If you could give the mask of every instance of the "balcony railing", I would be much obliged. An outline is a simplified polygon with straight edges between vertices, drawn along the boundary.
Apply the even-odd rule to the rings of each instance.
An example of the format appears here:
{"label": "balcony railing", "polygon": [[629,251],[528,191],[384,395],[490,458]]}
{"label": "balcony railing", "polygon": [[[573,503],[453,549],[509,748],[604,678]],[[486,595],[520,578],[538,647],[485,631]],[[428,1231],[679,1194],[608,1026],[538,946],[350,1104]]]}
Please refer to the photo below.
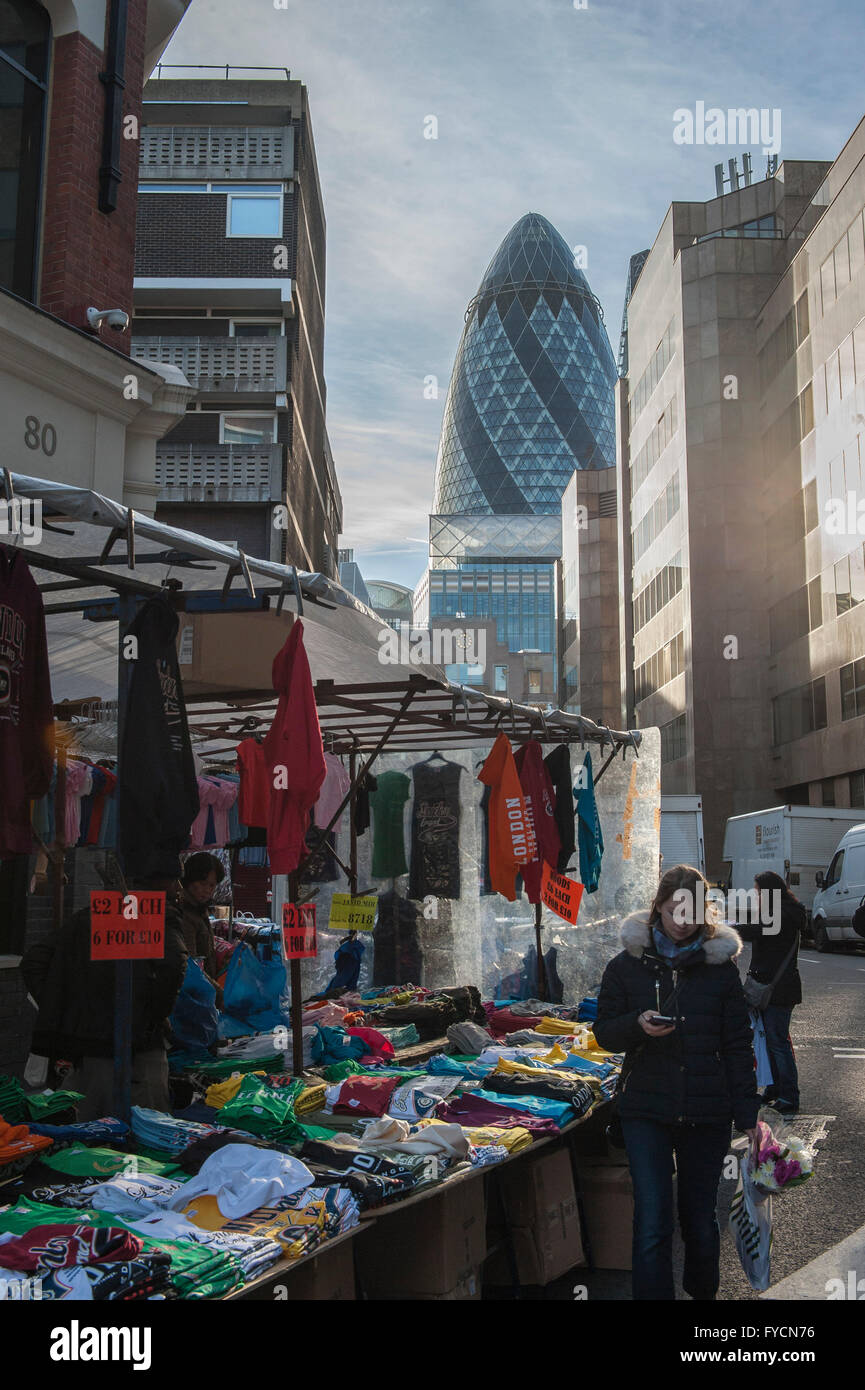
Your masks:
{"label": "balcony railing", "polygon": [[279,443],[254,446],[223,444],[209,446],[200,444],[176,445],[157,445],[156,480],[159,487],[158,501],[163,502],[279,502],[282,496],[283,447]]}
{"label": "balcony railing", "polygon": [[179,368],[198,391],[208,392],[248,394],[285,392],[287,388],[287,341],[285,337],[187,337],[137,336],[132,339],[131,352],[133,359],[146,363],[155,362],[169,363]]}
{"label": "balcony railing", "polygon": [[262,127],[190,127],[146,125],[141,132],[139,159],[139,177],[144,181],[181,181],[228,180],[242,176],[247,172],[258,179],[288,180],[294,177],[294,132],[290,126]]}

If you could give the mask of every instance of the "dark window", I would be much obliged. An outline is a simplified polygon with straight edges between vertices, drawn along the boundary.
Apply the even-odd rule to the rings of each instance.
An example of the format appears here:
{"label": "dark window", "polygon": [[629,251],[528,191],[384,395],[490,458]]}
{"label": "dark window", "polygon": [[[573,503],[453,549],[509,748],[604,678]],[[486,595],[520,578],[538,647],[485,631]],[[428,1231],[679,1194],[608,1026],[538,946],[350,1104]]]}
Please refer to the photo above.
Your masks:
{"label": "dark window", "polygon": [[822,804],[825,807],[834,807],[836,803],[835,796],[835,782],[834,778],[823,779],[820,785]]}
{"label": "dark window", "polygon": [[840,851],[835,854],[831,863],[824,882],[824,887],[830,887],[836,882],[840,880],[844,858],[844,851]]}
{"label": "dark window", "polygon": [[666,763],[675,760],[685,755],[687,747],[686,737],[687,725],[687,716],[683,713],[660,728],[661,748],[661,762]]}
{"label": "dark window", "polygon": [[808,534],[817,527],[819,520],[817,490],[816,479],[811,479],[803,490],[804,516],[805,533]]}
{"label": "dark window", "polygon": [[849,796],[850,806],[854,808],[865,807],[865,772],[860,771],[849,774]]}
{"label": "dark window", "polygon": [[859,659],[842,667],[840,671],[841,703],[841,714],[843,721],[865,713],[865,659]]}
{"label": "dark window", "polygon": [[825,676],[775,697],[772,702],[773,718],[773,743],[777,745],[796,740],[811,732],[827,727],[826,694]]}
{"label": "dark window", "polygon": [[0,285],[25,299],[35,299],[35,290],[50,22],[44,7],[30,0],[4,0],[0,5]]}

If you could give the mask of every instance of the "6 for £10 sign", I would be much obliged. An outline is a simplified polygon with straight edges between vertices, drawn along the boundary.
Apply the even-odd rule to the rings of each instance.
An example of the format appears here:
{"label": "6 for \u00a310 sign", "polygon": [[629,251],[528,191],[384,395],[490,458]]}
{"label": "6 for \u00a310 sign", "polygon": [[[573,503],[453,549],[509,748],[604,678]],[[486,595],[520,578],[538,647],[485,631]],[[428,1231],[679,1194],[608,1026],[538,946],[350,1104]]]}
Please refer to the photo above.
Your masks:
{"label": "6 for \u00a310 sign", "polygon": [[91,940],[91,961],[115,961],[164,958],[165,940],[165,892],[128,892],[93,890],[90,900]]}

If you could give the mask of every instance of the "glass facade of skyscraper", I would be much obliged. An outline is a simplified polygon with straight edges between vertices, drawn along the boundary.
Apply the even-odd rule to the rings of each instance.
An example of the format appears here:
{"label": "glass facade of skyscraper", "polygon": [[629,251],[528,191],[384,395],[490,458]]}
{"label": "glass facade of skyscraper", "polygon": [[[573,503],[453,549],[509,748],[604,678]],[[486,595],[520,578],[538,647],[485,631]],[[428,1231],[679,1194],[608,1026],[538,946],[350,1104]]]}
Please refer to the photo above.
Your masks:
{"label": "glass facade of skyscraper", "polygon": [[434,511],[439,514],[558,514],[562,493],[575,470],[613,466],[615,458],[614,386],[616,378],[615,362],[597,302],[566,241],[544,217],[529,212],[511,229],[493,258],[468,311],[446,403],[436,475]]}

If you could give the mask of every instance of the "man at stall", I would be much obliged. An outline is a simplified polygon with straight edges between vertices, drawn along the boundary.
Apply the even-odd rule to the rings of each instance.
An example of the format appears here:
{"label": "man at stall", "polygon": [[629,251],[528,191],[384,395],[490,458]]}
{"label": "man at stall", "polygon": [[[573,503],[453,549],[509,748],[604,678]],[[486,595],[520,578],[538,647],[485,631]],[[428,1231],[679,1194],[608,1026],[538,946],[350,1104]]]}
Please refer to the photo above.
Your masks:
{"label": "man at stall", "polygon": [[222,992],[217,983],[218,967],[214,935],[208,910],[218,886],[224,877],[225,871],[217,856],[206,852],[198,852],[191,855],[183,866],[178,906],[181,914],[181,925],[188,956],[201,962],[203,972],[216,990],[216,1007],[222,1008]]}
{"label": "man at stall", "polygon": [[[29,992],[39,1008],[31,1046],[33,1053],[74,1062],[66,1084],[86,1096],[78,1110],[78,1120],[89,1120],[112,1114],[114,1106],[115,966],[112,961],[91,961],[91,911],[89,905],[72,914],[53,942],[30,948],[20,965]],[[166,892],[164,957],[132,961],[132,1008],[131,1012],[132,1068],[131,1103],[159,1110],[170,1110],[167,1053],[167,1024],[182,986],[188,958],[181,917],[175,899],[177,880],[160,877],[127,885],[135,892]]]}

